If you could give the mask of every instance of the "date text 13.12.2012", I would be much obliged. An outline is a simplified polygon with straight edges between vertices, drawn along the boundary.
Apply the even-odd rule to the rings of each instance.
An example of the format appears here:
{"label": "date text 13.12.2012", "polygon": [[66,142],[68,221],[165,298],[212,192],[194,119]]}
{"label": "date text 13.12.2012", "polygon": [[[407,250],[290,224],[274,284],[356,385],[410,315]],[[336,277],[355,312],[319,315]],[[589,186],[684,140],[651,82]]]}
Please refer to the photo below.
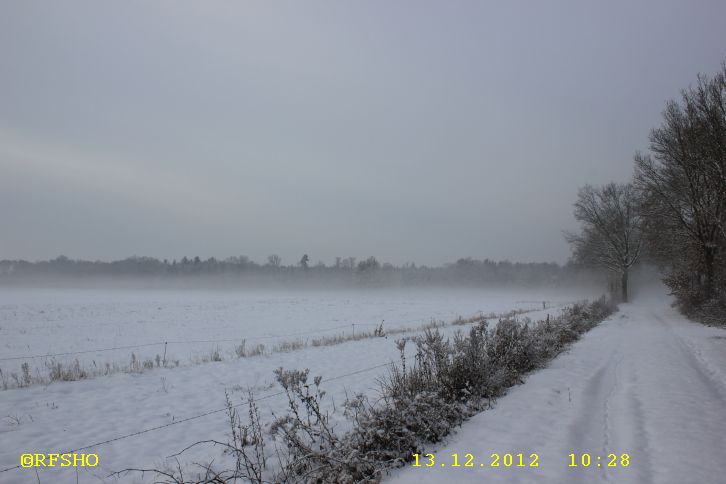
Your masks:
{"label": "date text 13.12.2012", "polygon": [[[454,453],[444,457],[438,456],[430,454],[412,454],[412,467],[432,467],[436,466],[447,467],[508,467],[531,468],[539,467],[539,455],[535,453],[528,454],[520,453],[493,453],[486,459],[477,458],[474,454],[469,453],[463,454]],[[579,467],[628,467],[630,463],[630,455],[626,453],[620,454],[609,453],[606,457],[584,453],[579,454],[571,453],[568,457],[567,465],[572,468]]]}

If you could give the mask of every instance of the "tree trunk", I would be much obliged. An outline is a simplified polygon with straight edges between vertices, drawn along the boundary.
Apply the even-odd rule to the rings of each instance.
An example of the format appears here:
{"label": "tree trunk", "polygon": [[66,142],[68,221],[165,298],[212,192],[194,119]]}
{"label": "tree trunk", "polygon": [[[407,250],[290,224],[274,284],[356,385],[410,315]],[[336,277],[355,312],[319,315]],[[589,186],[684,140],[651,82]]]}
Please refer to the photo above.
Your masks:
{"label": "tree trunk", "polygon": [[628,302],[628,270],[626,269],[622,271],[621,280],[621,284],[622,298],[623,302]]}
{"label": "tree trunk", "polygon": [[715,250],[709,246],[704,251],[704,269],[705,275],[704,294],[707,299],[711,299],[714,294],[715,273],[714,269],[715,261]]}

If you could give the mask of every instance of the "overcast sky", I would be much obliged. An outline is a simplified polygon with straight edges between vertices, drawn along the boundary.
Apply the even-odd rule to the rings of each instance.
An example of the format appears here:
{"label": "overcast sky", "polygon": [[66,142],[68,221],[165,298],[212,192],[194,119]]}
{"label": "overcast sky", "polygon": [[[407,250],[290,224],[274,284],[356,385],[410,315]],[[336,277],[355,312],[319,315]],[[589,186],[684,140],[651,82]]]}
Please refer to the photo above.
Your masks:
{"label": "overcast sky", "polygon": [[374,256],[395,263],[441,264],[462,257],[565,262],[569,251],[560,231],[575,228],[571,207],[579,185],[628,180],[635,150],[647,148],[648,131],[658,123],[664,105],[701,72],[714,73],[726,56],[726,1],[519,2],[506,1],[360,1],[298,2],[194,1],[43,2],[6,0],[0,8],[0,259],[47,259],[63,254],[73,258],[115,259],[137,254],[166,258],[247,255],[259,261],[276,252],[289,264],[308,252],[311,260],[331,262],[335,256]]}

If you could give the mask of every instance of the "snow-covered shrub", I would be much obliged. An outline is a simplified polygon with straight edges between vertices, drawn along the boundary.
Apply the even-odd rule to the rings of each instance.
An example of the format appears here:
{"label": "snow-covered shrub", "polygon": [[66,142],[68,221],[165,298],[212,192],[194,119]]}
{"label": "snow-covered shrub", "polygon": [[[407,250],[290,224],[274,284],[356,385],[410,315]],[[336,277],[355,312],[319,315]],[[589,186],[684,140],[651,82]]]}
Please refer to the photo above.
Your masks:
{"label": "snow-covered shrub", "polygon": [[283,387],[288,401],[288,414],[276,418],[271,427],[270,433],[282,440],[286,452],[281,459],[282,465],[279,474],[273,481],[278,482],[320,482],[320,476],[337,475],[342,472],[340,459],[335,459],[340,442],[330,423],[328,412],[321,410],[321,401],[325,393],[320,387],[321,377],[314,377],[312,384],[308,382],[309,370],[285,370],[279,367],[275,372],[278,383]]}
{"label": "snow-covered shrub", "polygon": [[213,362],[219,362],[223,361],[221,354],[219,350],[219,347],[216,347],[216,348],[212,350],[209,356],[209,360]]}
{"label": "snow-covered shrub", "polygon": [[264,344],[258,344],[254,346],[248,351],[247,350],[246,356],[253,357],[253,356],[257,356],[265,354],[265,348]]}
{"label": "snow-covered shrub", "polygon": [[22,384],[23,386],[27,386],[31,384],[31,377],[29,364],[28,362],[24,362],[21,366],[22,376]]}
{"label": "snow-covered shrub", "polygon": [[372,478],[383,467],[390,467],[403,464],[411,457],[411,453],[421,451],[421,445],[426,442],[438,442],[471,414],[466,405],[442,399],[439,392],[425,391],[410,397],[387,397],[384,404],[379,406],[367,406],[360,412],[353,431],[345,437],[346,442],[368,466],[356,469],[358,473],[366,471],[367,475],[361,477]]}
{"label": "snow-covered shrub", "polygon": [[450,399],[460,401],[490,397],[493,384],[491,377],[491,364],[488,352],[489,339],[488,324],[485,319],[470,329],[468,338],[458,331],[454,336],[452,346],[453,354],[443,385]]}
{"label": "snow-covered shrub", "polygon": [[675,304],[682,313],[688,316],[694,316],[695,311],[705,302],[703,292],[699,284],[696,283],[697,276],[693,271],[687,270],[674,270],[664,277],[663,282],[670,288],[672,293],[675,297]]}
{"label": "snow-covered shrub", "polygon": [[500,321],[498,325],[491,331],[490,342],[487,348],[491,367],[498,369],[502,374],[503,380],[500,384],[504,387],[508,387],[520,381],[520,375],[535,368],[536,359],[534,342],[530,336],[529,323],[522,324],[514,319],[509,318]]}
{"label": "snow-covered shrub", "polygon": [[246,340],[244,339],[243,338],[240,344],[235,346],[235,354],[236,354],[238,358],[242,358],[246,357],[247,353],[246,352]]}
{"label": "snow-covered shrub", "polygon": [[45,363],[48,370],[48,375],[49,381],[75,381],[87,378],[87,373],[81,366],[77,359],[72,363],[68,365],[64,365],[60,362],[53,360]]}
{"label": "snow-covered shrub", "polygon": [[726,295],[717,297],[708,300],[702,304],[702,306],[695,311],[695,318],[708,325],[721,326],[726,325]]}
{"label": "snow-covered shrub", "polygon": [[272,352],[286,352],[295,351],[303,348],[307,346],[306,341],[301,339],[294,340],[288,341],[283,341],[275,344],[272,349]]}
{"label": "snow-covered shrub", "polygon": [[593,301],[589,306],[594,319],[596,321],[593,325],[600,321],[604,319],[615,311],[617,306],[613,300],[603,296],[603,297]]}
{"label": "snow-covered shrub", "polygon": [[265,451],[265,441],[263,429],[260,420],[259,410],[252,393],[248,393],[248,420],[244,422],[226,393],[227,412],[231,433],[231,441],[225,447],[225,452],[234,456],[236,461],[235,469],[226,480],[230,481],[234,478],[240,478],[248,482],[261,484],[267,481],[263,478],[267,467]]}

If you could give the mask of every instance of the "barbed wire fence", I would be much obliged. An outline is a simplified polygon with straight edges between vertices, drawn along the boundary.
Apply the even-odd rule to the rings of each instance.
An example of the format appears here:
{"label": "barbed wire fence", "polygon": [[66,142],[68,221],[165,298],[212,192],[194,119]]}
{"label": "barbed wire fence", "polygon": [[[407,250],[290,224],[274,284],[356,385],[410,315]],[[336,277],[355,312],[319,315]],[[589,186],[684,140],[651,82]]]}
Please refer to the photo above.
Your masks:
{"label": "barbed wire fence", "polygon": [[[66,352],[0,357],[0,361],[8,361],[25,360],[79,355],[83,354],[98,353],[129,349],[135,349],[147,347],[177,344],[203,344],[233,342],[239,343],[241,340],[252,341],[286,338],[320,333],[342,329],[350,329],[354,333],[356,327],[377,327],[382,323],[364,323],[356,322],[330,327],[322,328],[318,328],[306,331],[282,334],[265,335],[248,337],[228,338],[197,340],[169,340],[136,344]],[[399,325],[414,323],[422,323],[430,318],[420,317],[402,321],[398,320],[395,323]],[[482,311],[478,311],[476,314],[482,313]],[[385,318],[380,321],[384,322]]]}
{"label": "barbed wire fence", "polygon": [[[465,319],[461,316],[448,320],[421,317],[405,320],[396,320],[397,325],[390,328],[383,329],[384,318],[380,323],[349,323],[335,326],[281,334],[271,334],[247,337],[188,340],[169,340],[74,351],[16,356],[0,357],[0,364],[15,361],[25,361],[18,372],[0,370],[0,391],[40,384],[49,384],[57,380],[69,381],[82,380],[103,376],[119,372],[141,373],[156,368],[169,368],[167,362],[172,362],[172,367],[178,367],[180,360],[175,358],[167,359],[168,346],[235,343],[234,352],[239,359],[258,355],[293,351],[316,346],[326,346],[364,339],[424,330],[428,327],[445,327],[459,324],[463,321],[474,322],[481,318],[493,319],[537,311],[534,307],[527,309],[520,308],[497,314],[491,312],[485,315],[481,309]],[[158,347],[155,358],[131,353],[131,363],[127,365],[115,362],[106,362],[104,366],[97,365],[96,361],[80,363],[77,357],[73,363],[65,364],[55,358],[142,348]],[[199,349],[194,353],[189,354],[190,364],[196,364],[223,361],[219,346],[211,349],[207,348],[208,354]],[[44,359],[47,373],[42,375],[37,367],[33,375],[27,361]],[[324,336],[310,341],[298,337],[329,332],[337,330],[347,330],[332,336]],[[266,347],[262,343],[245,350],[246,342],[263,340],[277,340],[274,345]],[[366,329],[356,334],[356,326],[360,328],[374,327],[374,331]],[[416,327],[407,326],[411,323],[420,323]],[[550,305],[549,310],[557,307]]]}

